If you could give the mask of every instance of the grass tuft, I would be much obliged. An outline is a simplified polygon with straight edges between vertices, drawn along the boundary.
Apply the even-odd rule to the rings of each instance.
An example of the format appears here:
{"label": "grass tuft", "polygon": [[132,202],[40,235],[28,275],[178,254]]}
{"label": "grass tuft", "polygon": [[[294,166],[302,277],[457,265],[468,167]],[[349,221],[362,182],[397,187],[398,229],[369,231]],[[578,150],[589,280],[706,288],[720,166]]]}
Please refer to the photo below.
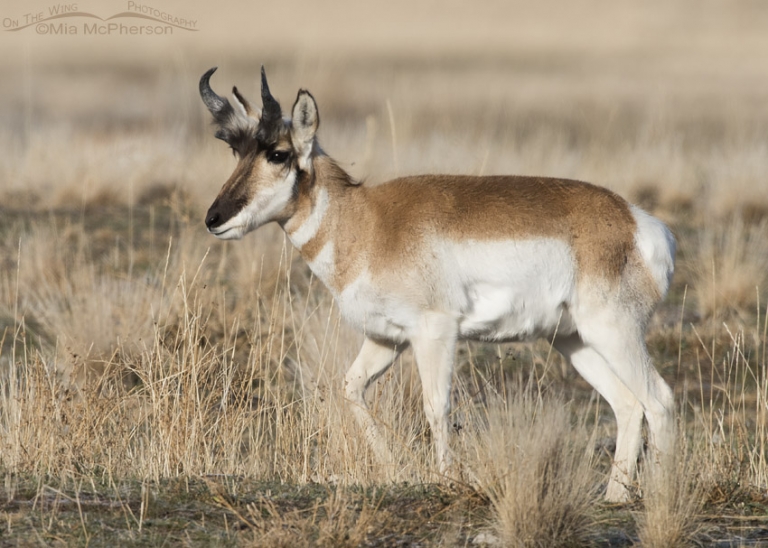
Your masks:
{"label": "grass tuft", "polygon": [[479,489],[491,500],[498,534],[505,546],[529,547],[562,546],[582,546],[588,543],[594,532],[595,518],[595,505],[599,498],[598,487],[593,466],[591,437],[583,422],[575,425],[569,407],[559,398],[542,399],[524,390],[490,407],[488,413],[486,429],[474,439],[476,475]]}
{"label": "grass tuft", "polygon": [[702,529],[700,514],[703,506],[705,487],[700,473],[706,469],[700,459],[701,453],[692,454],[682,442],[678,444],[678,454],[670,456],[656,466],[646,466],[641,473],[640,483],[643,499],[643,511],[636,514],[637,534],[641,546],[651,548],[679,548],[696,545]]}

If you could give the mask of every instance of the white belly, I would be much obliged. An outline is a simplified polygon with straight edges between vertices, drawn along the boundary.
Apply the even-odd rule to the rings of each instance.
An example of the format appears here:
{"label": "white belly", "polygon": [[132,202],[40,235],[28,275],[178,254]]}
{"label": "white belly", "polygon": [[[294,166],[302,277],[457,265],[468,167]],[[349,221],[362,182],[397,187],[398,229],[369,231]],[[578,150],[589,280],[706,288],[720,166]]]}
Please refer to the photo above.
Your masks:
{"label": "white belly", "polygon": [[519,242],[434,242],[429,258],[435,263],[426,268],[421,265],[393,265],[391,271],[384,274],[385,284],[366,272],[337,295],[338,304],[346,319],[369,336],[400,342],[409,339],[424,313],[444,313],[456,319],[458,338],[491,341],[529,340],[558,333],[565,334],[576,331],[568,310],[574,301],[575,271],[570,247],[564,242],[550,238]]}
{"label": "white belly", "polygon": [[450,252],[456,261],[456,273],[448,276],[461,290],[464,300],[460,303],[459,334],[462,338],[499,341],[526,340],[550,336],[556,332],[564,334],[575,331],[568,311],[574,297],[575,271],[570,246],[559,240],[543,239],[510,243],[471,242],[451,245]]}
{"label": "white belly", "polygon": [[574,332],[573,323],[566,303],[548,302],[531,294],[526,294],[508,287],[496,287],[478,283],[469,291],[471,295],[466,312],[459,317],[459,337],[464,339],[505,342],[533,340],[542,337],[551,337],[555,332],[566,334]]}

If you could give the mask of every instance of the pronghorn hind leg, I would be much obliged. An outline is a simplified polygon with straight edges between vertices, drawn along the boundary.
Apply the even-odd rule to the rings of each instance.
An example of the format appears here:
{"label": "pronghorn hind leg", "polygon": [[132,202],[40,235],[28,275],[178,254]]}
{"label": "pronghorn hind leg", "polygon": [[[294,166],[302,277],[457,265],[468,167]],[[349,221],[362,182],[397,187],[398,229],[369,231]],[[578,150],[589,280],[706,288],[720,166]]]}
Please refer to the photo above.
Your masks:
{"label": "pronghorn hind leg", "polygon": [[652,364],[646,348],[642,328],[635,322],[609,321],[589,330],[588,337],[584,331],[580,330],[585,341],[604,358],[617,378],[630,390],[642,405],[645,418],[648,424],[649,446],[655,460],[672,455],[675,443],[674,398],[673,392]]}
{"label": "pronghorn hind leg", "polygon": [[582,342],[577,334],[566,337],[558,337],[554,343],[555,348],[568,359],[581,376],[594,387],[608,403],[613,411],[617,422],[617,433],[615,453],[605,497],[609,502],[626,502],[631,494],[627,488],[633,480],[636,470],[636,465],[642,442],[642,429],[643,407],[634,395],[614,373],[600,354]]}
{"label": "pronghorn hind leg", "polygon": [[390,367],[406,345],[395,345],[366,338],[360,351],[347,373],[345,379],[345,394],[357,422],[364,431],[367,441],[378,461],[382,464],[390,465],[395,464],[382,432],[371,414],[365,401],[365,393],[368,387]]}
{"label": "pronghorn hind leg", "polygon": [[452,462],[449,444],[449,419],[451,386],[457,336],[457,327],[456,320],[450,316],[436,313],[428,313],[421,319],[418,331],[411,339],[422,385],[424,409],[431,430],[438,467],[441,473],[445,473]]}

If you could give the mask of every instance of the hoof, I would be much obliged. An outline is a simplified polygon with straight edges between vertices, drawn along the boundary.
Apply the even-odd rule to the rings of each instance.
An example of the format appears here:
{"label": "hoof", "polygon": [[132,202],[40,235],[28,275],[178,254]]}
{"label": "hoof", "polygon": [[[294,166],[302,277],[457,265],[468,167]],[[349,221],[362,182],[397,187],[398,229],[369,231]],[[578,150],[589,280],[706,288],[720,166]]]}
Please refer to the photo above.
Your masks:
{"label": "hoof", "polygon": [[620,483],[615,481],[610,481],[607,487],[605,497],[606,501],[613,503],[625,503],[630,502],[631,498],[632,498],[630,492],[627,487]]}

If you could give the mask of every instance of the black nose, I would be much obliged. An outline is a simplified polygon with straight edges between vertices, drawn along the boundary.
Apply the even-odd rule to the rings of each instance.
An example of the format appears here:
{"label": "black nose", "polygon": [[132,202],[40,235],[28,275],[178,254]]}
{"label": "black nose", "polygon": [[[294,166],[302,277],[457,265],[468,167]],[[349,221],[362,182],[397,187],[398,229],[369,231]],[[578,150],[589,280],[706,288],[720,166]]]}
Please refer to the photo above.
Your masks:
{"label": "black nose", "polygon": [[217,213],[213,213],[207,217],[205,221],[206,225],[209,229],[218,224],[220,217],[221,216]]}
{"label": "black nose", "polygon": [[221,217],[219,213],[220,212],[209,210],[205,220],[205,223],[208,229],[210,229],[220,224]]}

